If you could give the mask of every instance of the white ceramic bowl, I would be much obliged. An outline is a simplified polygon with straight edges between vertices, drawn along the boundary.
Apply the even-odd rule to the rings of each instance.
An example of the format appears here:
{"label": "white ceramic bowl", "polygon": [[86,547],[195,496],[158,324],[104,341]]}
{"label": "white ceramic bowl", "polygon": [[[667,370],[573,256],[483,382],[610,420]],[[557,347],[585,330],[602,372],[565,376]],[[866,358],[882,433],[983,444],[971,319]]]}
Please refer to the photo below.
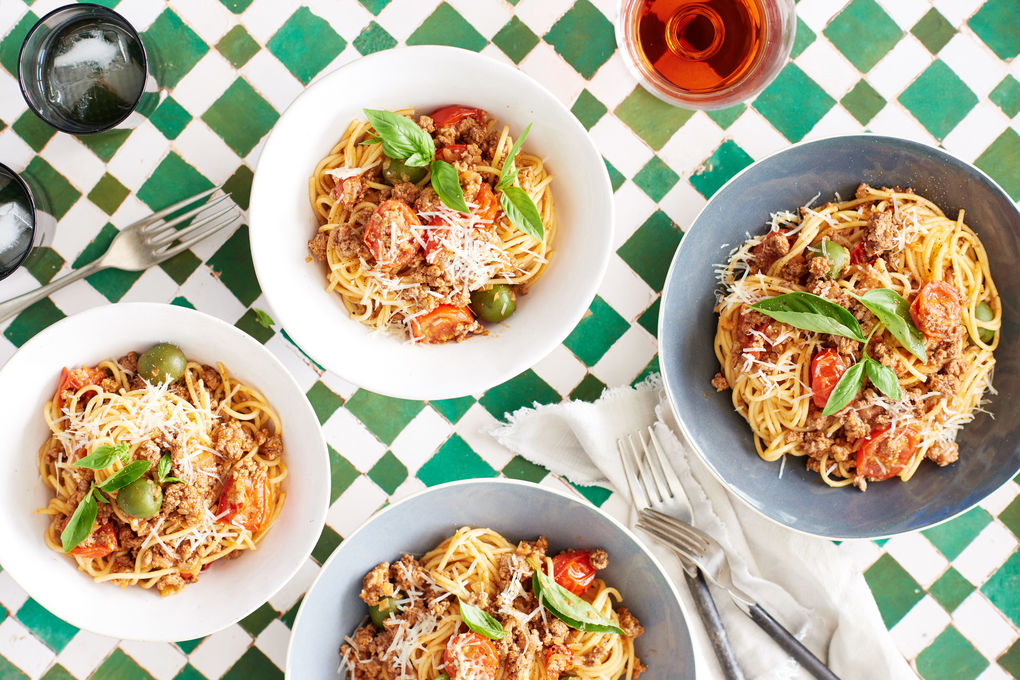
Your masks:
{"label": "white ceramic bowl", "polygon": [[[7,573],[42,606],[73,625],[115,638],[174,641],[203,637],[232,624],[260,606],[295,574],[320,537],[329,500],[329,462],[319,423],[301,390],[280,362],[259,343],[231,325],[200,312],[166,304],[132,303],[99,307],[62,320],[34,336],[0,371],[0,431],[5,437],[0,456],[0,562]],[[95,364],[106,358],[117,358],[132,350],[141,351],[163,340],[179,345],[188,357],[209,364],[224,362],[231,374],[261,390],[280,415],[289,474],[283,485],[288,495],[281,515],[255,551],[210,565],[197,582],[166,598],[153,590],[96,583],[77,568],[73,560],[48,548],[42,538],[49,518],[33,512],[46,506],[52,494],[39,478],[37,452],[49,433],[43,417],[44,403],[52,397],[61,368]]]}
{"label": "white ceramic bowl", "polygon": [[[275,315],[294,340],[318,363],[361,387],[390,396],[418,399],[438,399],[478,394],[534,365],[563,341],[587,310],[603,277],[610,252],[613,228],[612,190],[603,161],[583,127],[557,98],[516,68],[475,53],[448,47],[424,46],[389,50],[361,58],[323,77],[305,91],[281,116],[264,146],[254,178],[250,208],[251,248],[257,277]],[[424,113],[452,103],[484,108],[518,135],[528,123],[534,123],[524,147],[543,157],[555,178],[552,187],[558,223],[551,264],[506,323],[490,328],[490,335],[442,346],[413,345],[400,338],[376,333],[350,318],[338,296],[327,292],[324,264],[308,261],[307,241],[314,235],[317,224],[308,199],[308,179],[317,162],[332,148],[353,118],[364,118],[363,108],[394,109],[411,106]]]}

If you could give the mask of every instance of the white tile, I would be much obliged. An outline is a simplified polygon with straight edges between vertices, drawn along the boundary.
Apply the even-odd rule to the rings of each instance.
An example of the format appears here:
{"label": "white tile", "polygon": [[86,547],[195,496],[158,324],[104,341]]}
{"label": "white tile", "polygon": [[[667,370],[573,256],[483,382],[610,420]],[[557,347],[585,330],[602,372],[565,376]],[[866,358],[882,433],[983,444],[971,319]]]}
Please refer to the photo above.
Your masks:
{"label": "white tile", "polygon": [[612,112],[633,90],[638,83],[628,69],[622,56],[617,50],[595,74],[585,87]]}
{"label": "white tile", "polygon": [[673,170],[684,176],[696,171],[702,164],[724,140],[726,133],[704,113],[697,113],[688,120],[661,149],[659,155]]}
{"label": "white tile", "polygon": [[189,661],[191,665],[205,676],[213,680],[222,676],[250,645],[252,638],[239,626],[235,624],[206,638],[189,656]]}
{"label": "white tile", "polygon": [[498,424],[498,419],[494,417],[484,408],[480,404],[476,403],[467,411],[462,419],[455,425],[455,430],[468,445],[486,462],[497,471],[501,470],[513,457],[512,453],[503,447],[489,434]]}
{"label": "white tile", "polygon": [[284,338],[281,333],[276,333],[265,345],[284,365],[297,382],[303,392],[307,392],[319,378],[319,374],[309,362],[307,358],[291,343]]}
{"label": "white tile", "polygon": [[692,226],[696,218],[709,201],[687,181],[681,179],[660,201],[659,206],[681,230],[686,231]]}
{"label": "white tile", "polygon": [[[116,11],[124,16],[139,33],[146,31],[165,9],[164,3],[154,3],[149,0],[123,0],[116,5]],[[57,4],[67,4],[62,1]]]}
{"label": "white tile", "polygon": [[[29,163],[36,155],[34,150],[16,134],[12,128],[8,127],[0,133],[0,157],[5,165],[21,175]],[[1,113],[0,119],[4,119]]]}
{"label": "white tile", "polygon": [[42,151],[40,155],[71,182],[83,194],[87,194],[101,178],[106,170],[105,165],[98,157],[74,136],[58,133],[53,137]]}
{"label": "white tile", "polygon": [[333,29],[349,42],[356,38],[362,28],[375,18],[358,0],[308,0],[307,5],[312,12],[327,21]]}
{"label": "white tile", "polygon": [[376,19],[377,23],[386,27],[387,31],[396,39],[401,42],[405,41],[423,22],[436,8],[439,3],[437,0],[394,0],[387,5]]}
{"label": "white tile", "polygon": [[924,649],[943,631],[950,621],[950,617],[940,605],[930,596],[926,595],[913,607],[906,614],[890,631],[894,644],[907,659],[913,658]]}
{"label": "white tile", "polygon": [[992,522],[986,526],[953,562],[953,566],[966,578],[975,585],[982,585],[991,574],[995,572],[1017,548],[1017,539],[1008,529],[998,522]]}
{"label": "white tile", "polygon": [[1007,68],[1003,62],[995,56],[979,38],[965,33],[957,33],[939,53],[940,59],[954,71],[979,98],[986,97],[991,90],[995,88],[1007,74]]}
{"label": "white tile", "polygon": [[892,101],[932,63],[933,58],[924,46],[912,34],[904,38],[877,63],[868,74],[868,83],[888,101]]}
{"label": "white tile", "polygon": [[885,551],[890,555],[925,589],[929,588],[945,571],[949,565],[948,561],[922,534],[914,532],[892,537],[885,546]]}
{"label": "white tile", "polygon": [[59,309],[69,316],[85,310],[110,304],[108,300],[88,283],[84,281],[79,281],[51,294],[50,298]]}
{"label": "white tile", "polygon": [[390,502],[396,502],[421,491],[427,488],[425,484],[415,476],[409,476],[390,496]]}
{"label": "white tile", "polygon": [[567,3],[557,2],[551,2],[547,0],[522,0],[515,6],[515,13],[523,22],[527,24],[536,35],[543,36],[564,13],[568,7]]}
{"label": "white tile", "polygon": [[634,380],[648,364],[657,351],[657,344],[654,337],[639,326],[632,326],[607,352],[592,368],[591,372],[610,387],[628,384]]}
{"label": "white tile", "polygon": [[453,428],[447,420],[432,408],[427,406],[407,425],[390,445],[391,452],[406,465],[410,476],[413,476],[424,463],[429,460],[438,448],[449,436],[453,432]]}
{"label": "white tile", "polygon": [[211,271],[205,268],[200,268],[180,287],[180,294],[197,305],[206,313],[222,318],[239,319],[246,309],[230,291],[214,277]]}
{"label": "white tile", "polygon": [[179,104],[195,117],[203,115],[234,81],[237,75],[235,69],[215,48],[204,55],[192,70],[188,72],[174,89],[172,95]]}
{"label": "white tile", "polygon": [[240,159],[212,129],[201,118],[191,121],[174,143],[175,149],[181,157],[212,182],[218,185],[228,180],[238,166]]}
{"label": "white tile", "polygon": [[277,0],[256,0],[244,11],[244,26],[251,36],[264,45],[290,17],[296,8],[294,3],[284,2]]}
{"label": "white tile", "polygon": [[[20,91],[17,77],[8,73],[5,69],[0,69],[0,91],[11,94],[0,98],[0,118],[10,124],[16,121],[28,107]],[[16,3],[4,3],[0,8],[1,14],[6,8],[17,7]],[[0,26],[14,25],[2,21],[4,17],[0,16]],[[16,9],[19,13],[24,11],[24,7]]]}
{"label": "white tile", "polygon": [[212,3],[205,0],[171,0],[171,5],[176,14],[182,19],[210,46],[214,46],[232,27],[236,22],[234,15],[221,3]]}
{"label": "white tile", "polygon": [[763,158],[789,146],[789,142],[756,109],[748,108],[727,130],[727,134],[750,156],[756,160]]}
{"label": "white tile", "polygon": [[40,641],[35,637],[18,621],[13,616],[9,616],[0,625],[0,654],[33,678],[38,678],[52,661],[55,655]]}
{"label": "white tile", "polygon": [[943,146],[953,154],[968,162],[972,162],[999,136],[1009,123],[1009,119],[1005,115],[998,107],[982,99],[943,140]]}
{"label": "white tile", "polygon": [[109,219],[102,210],[89,201],[79,199],[67,212],[58,224],[53,238],[52,247],[72,262],[96,236]]}
{"label": "white tile", "polygon": [[847,0],[802,0],[797,7],[797,14],[816,34],[821,32],[832,18],[847,4]]}
{"label": "white tile", "polygon": [[477,30],[484,36],[490,40],[511,18],[514,13],[514,7],[506,3],[487,3],[476,0],[449,0],[450,4]]}
{"label": "white tile", "polygon": [[992,663],[974,679],[977,680],[1015,680],[1015,678],[996,664]]}
{"label": "white tile", "polygon": [[519,66],[520,70],[538,81],[544,86],[565,105],[569,108],[573,103],[584,86],[585,82],[569,64],[548,44],[541,41],[521,62]]}
{"label": "white tile", "polygon": [[18,611],[28,598],[27,594],[13,579],[8,571],[2,571],[0,574],[0,604],[10,611],[14,612]]}
{"label": "white tile", "polygon": [[869,130],[874,133],[901,137],[931,145],[937,145],[937,141],[905,108],[898,104],[884,106],[869,123]]}
{"label": "white tile", "polygon": [[584,376],[586,372],[586,368],[569,349],[560,344],[548,355],[536,364],[533,368],[536,374],[562,395],[568,395]]}
{"label": "white tile", "polygon": [[117,645],[118,641],[112,638],[95,634],[81,629],[72,639],[56,658],[58,662],[77,678],[87,678],[95,670]]}
{"label": "white tile", "polygon": [[137,301],[160,302],[173,299],[179,286],[159,267],[151,267],[143,273],[122,298],[118,302],[133,302]]}
{"label": "white tile", "polygon": [[157,680],[171,680],[188,661],[187,657],[171,643],[162,642],[122,641],[119,647],[136,661]]}
{"label": "white tile", "polygon": [[255,641],[256,646],[275,664],[281,669],[285,668],[288,643],[290,639],[291,631],[280,619],[274,619],[258,636]]}
{"label": "white tile", "polygon": [[655,211],[656,205],[647,194],[631,181],[627,179],[614,194],[614,230],[612,247],[614,251],[625,243],[633,234]]}
{"label": "white tile", "polygon": [[904,31],[908,31],[931,9],[930,0],[893,0],[889,2],[882,3],[884,9],[889,15]]}
{"label": "white tile", "polygon": [[147,121],[134,130],[117,151],[108,164],[108,171],[133,192],[137,191],[149,177],[151,173],[166,154],[168,143],[165,137]]}
{"label": "white tile", "polygon": [[343,494],[333,503],[327,514],[327,524],[342,536],[349,536],[386,501],[386,494],[381,489],[365,476],[359,476]]}
{"label": "white tile", "polygon": [[488,43],[479,53],[483,55],[505,64],[516,68],[516,64],[498,47],[492,43]]}
{"label": "white tile", "polygon": [[957,630],[972,643],[976,649],[988,658],[995,659],[1007,650],[1017,638],[1016,631],[1009,621],[1003,617],[1002,613],[987,600],[979,591],[975,591],[964,600],[951,615]]}
{"label": "white tile", "polygon": [[282,112],[305,88],[302,84],[275,56],[263,49],[242,67],[241,73],[247,80],[273,107]]}
{"label": "white tile", "polygon": [[653,153],[642,140],[638,137],[621,121],[613,115],[606,115],[597,123],[593,126],[589,132],[599,151],[609,162],[628,178],[632,177],[652,157]]}
{"label": "white tile", "polygon": [[962,26],[967,18],[969,18],[986,0],[933,0],[934,7],[947,19],[949,23],[955,26]]}
{"label": "white tile", "polygon": [[322,382],[333,391],[341,396],[346,400],[356,392],[359,387],[345,380],[332,372],[326,371],[321,377]]}
{"label": "white tile", "polygon": [[860,72],[827,40],[815,39],[796,60],[796,64],[810,77],[835,99],[839,100],[855,85],[860,78]]}
{"label": "white tile", "polygon": [[385,451],[386,447],[353,416],[348,410],[340,408],[323,424],[323,433],[327,441],[342,455],[347,458],[359,471],[368,471]]}
{"label": "white tile", "polygon": [[1005,484],[980,502],[980,506],[994,516],[998,516],[1002,511],[1012,503],[1020,492],[1020,488],[1015,482],[1011,481]]}
{"label": "white tile", "polygon": [[607,271],[598,293],[608,304],[629,322],[633,322],[641,314],[653,303],[657,295],[619,256],[614,253],[610,255]]}
{"label": "white tile", "polygon": [[838,551],[850,560],[853,565],[858,571],[863,572],[869,568],[882,554],[882,549],[872,541],[868,540],[848,540],[842,542],[838,547]]}

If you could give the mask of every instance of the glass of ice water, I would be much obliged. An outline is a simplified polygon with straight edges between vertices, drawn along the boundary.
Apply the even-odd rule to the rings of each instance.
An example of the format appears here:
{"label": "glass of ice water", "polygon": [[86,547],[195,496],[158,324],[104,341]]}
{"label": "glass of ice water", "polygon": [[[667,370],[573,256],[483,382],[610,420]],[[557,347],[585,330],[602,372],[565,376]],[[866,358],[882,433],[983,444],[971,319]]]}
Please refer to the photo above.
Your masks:
{"label": "glass of ice water", "polygon": [[89,134],[117,127],[134,127],[129,120],[146,89],[147,75],[147,56],[138,32],[119,14],[101,5],[83,3],[58,8],[47,14],[31,29],[22,46],[19,58],[19,79],[23,95],[30,107],[38,116],[58,130],[73,134]]}
{"label": "glass of ice water", "polygon": [[25,260],[35,243],[37,234],[35,205],[29,188],[22,178],[7,166],[0,164],[0,279],[6,278],[10,274]]}

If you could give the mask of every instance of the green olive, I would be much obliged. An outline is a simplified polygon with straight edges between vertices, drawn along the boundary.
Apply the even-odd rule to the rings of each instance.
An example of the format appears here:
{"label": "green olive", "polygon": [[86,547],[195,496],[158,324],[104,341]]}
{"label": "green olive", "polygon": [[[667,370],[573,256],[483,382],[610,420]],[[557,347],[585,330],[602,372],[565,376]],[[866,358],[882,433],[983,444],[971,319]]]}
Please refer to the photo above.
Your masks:
{"label": "green olive", "polygon": [[421,167],[409,166],[403,160],[391,159],[385,156],[382,162],[382,172],[385,179],[388,183],[394,186],[401,182],[408,182],[416,184],[424,178],[427,172],[427,167]]}
{"label": "green olive", "polygon": [[137,370],[139,375],[148,382],[155,384],[167,382],[173,382],[181,378],[185,372],[187,361],[183,351],[177,346],[167,343],[161,343],[154,346],[142,354],[137,363]]}
{"label": "green olive", "polygon": [[[986,301],[981,301],[976,305],[974,313],[975,318],[980,321],[991,321],[994,317],[994,313]],[[987,344],[993,340],[995,335],[995,330],[988,328],[979,328],[978,334],[981,341]]]}
{"label": "green olive", "polygon": [[400,609],[397,603],[398,601],[396,596],[387,598],[380,598],[379,603],[373,606],[369,606],[369,614],[373,623],[377,628],[382,629],[384,620],[399,613]]}
{"label": "green olive", "polygon": [[829,279],[837,279],[849,260],[849,251],[844,247],[834,242],[827,240],[823,240],[821,244],[821,254],[826,257],[830,264],[830,268],[827,275]]}
{"label": "green olive", "polygon": [[499,322],[505,320],[515,311],[516,303],[516,295],[510,286],[503,284],[497,284],[488,289],[475,291],[471,295],[471,308],[479,319],[488,322]]}
{"label": "green olive", "polygon": [[163,493],[161,487],[151,479],[142,477],[129,484],[118,491],[116,499],[117,504],[124,513],[132,517],[143,519],[151,518],[159,512],[163,499]]}

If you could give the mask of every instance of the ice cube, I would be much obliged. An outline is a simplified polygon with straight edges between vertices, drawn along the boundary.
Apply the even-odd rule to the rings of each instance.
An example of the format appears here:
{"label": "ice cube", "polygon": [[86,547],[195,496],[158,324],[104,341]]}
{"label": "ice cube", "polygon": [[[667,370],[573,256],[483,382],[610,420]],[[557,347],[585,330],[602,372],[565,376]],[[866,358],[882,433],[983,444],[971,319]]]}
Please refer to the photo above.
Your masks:
{"label": "ice cube", "polygon": [[32,222],[30,214],[21,204],[14,202],[0,204],[0,254],[3,254],[19,245],[24,243],[25,238],[30,238],[32,227]]}

